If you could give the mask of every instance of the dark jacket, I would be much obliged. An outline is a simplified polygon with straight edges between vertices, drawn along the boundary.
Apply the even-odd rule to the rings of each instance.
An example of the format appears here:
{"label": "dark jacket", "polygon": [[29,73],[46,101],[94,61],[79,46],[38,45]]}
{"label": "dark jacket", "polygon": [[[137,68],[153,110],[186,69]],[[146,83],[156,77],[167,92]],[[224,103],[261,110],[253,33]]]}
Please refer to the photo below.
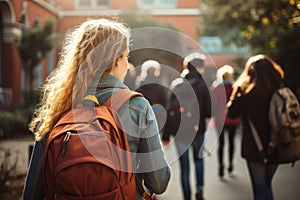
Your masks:
{"label": "dark jacket", "polygon": [[211,89],[211,93],[213,105],[213,115],[215,122],[216,126],[219,127],[234,125],[239,125],[240,121],[239,117],[235,118],[229,118],[227,114],[226,104],[228,102],[233,90],[232,86],[232,82],[228,81],[223,81],[225,82],[215,82],[212,87]]}
{"label": "dark jacket", "polygon": [[180,133],[184,132],[182,135],[190,134],[192,132],[196,132],[196,134],[203,134],[206,129],[206,123],[205,119],[211,117],[211,102],[209,90],[204,80],[200,74],[196,71],[190,71],[182,77],[175,79],[172,83],[170,87],[172,92],[168,101],[167,106],[167,118],[163,133],[163,140],[168,140],[171,135],[175,136],[179,131]]}
{"label": "dark jacket", "polygon": [[140,83],[135,91],[136,91],[143,94],[144,97],[149,101],[150,105],[153,105],[158,104],[164,107],[166,102],[166,97],[167,89],[163,86],[162,81],[160,77],[150,76],[149,76],[140,82]]}
{"label": "dark jacket", "polygon": [[261,88],[253,88],[248,94],[244,94],[241,92],[237,92],[237,94],[232,98],[228,104],[228,117],[234,118],[241,115],[242,135],[242,143],[241,149],[242,157],[250,161],[262,162],[262,158],[257,149],[257,147],[253,138],[247,118],[249,118],[253,123],[260,137],[265,150],[267,149],[268,144],[270,140],[270,127],[268,119],[269,104],[271,96],[266,94],[265,90],[262,86]]}

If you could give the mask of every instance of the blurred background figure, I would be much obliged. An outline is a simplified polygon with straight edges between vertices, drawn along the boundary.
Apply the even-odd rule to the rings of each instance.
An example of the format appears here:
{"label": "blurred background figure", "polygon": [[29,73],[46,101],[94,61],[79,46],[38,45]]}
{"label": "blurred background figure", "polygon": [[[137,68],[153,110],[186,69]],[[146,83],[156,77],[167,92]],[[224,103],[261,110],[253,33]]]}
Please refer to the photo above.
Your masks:
{"label": "blurred background figure", "polygon": [[136,88],[138,89],[134,90],[143,94],[143,95],[149,102],[152,107],[157,119],[160,131],[163,127],[165,123],[166,119],[166,112],[165,108],[168,89],[163,85],[163,82],[161,74],[161,65],[158,61],[154,60],[147,60],[142,64],[141,71],[140,75],[136,77]]}
{"label": "blurred background figure", "polygon": [[217,70],[217,79],[213,84],[211,90],[212,99],[213,107],[213,116],[218,136],[219,134],[218,145],[218,175],[222,178],[224,175],[224,154],[225,134],[227,131],[228,135],[228,167],[227,169],[230,174],[233,170],[233,163],[235,147],[234,139],[235,139],[236,130],[240,122],[239,117],[232,119],[228,117],[227,112],[226,105],[231,95],[233,89],[232,86],[233,82],[234,70],[232,66],[228,65],[225,65]]}
{"label": "blurred background figure", "polygon": [[136,86],[136,81],[137,73],[135,67],[132,63],[129,63],[128,66],[128,71],[124,79],[124,83],[130,88],[128,89],[135,90]]}
{"label": "blurred background figure", "polygon": [[273,200],[273,196],[272,181],[278,166],[271,158],[269,158],[267,164],[258,149],[256,145],[252,131],[249,123],[251,121],[257,132],[262,144],[264,150],[264,154],[267,155],[267,150],[269,145],[271,134],[271,129],[268,116],[270,102],[272,95],[275,91],[283,86],[283,81],[284,73],[280,66],[273,60],[265,55],[258,54],[251,57],[247,61],[243,72],[233,85],[233,92],[228,103],[228,116],[232,118],[241,116],[242,130],[242,140],[241,144],[242,156],[246,161],[252,185],[253,194],[254,200]]}
{"label": "blurred background figure", "polygon": [[189,150],[193,150],[193,157],[196,173],[196,200],[203,200],[204,182],[204,168],[203,149],[202,145],[205,137],[206,125],[206,118],[211,118],[211,104],[209,90],[202,76],[205,71],[204,67],[205,55],[196,52],[189,55],[184,59],[183,66],[184,70],[182,71],[181,76],[173,81],[170,86],[171,94],[167,104],[167,121],[163,133],[163,142],[165,146],[169,144],[170,136],[174,137],[176,149],[179,156],[181,173],[181,183],[185,200],[192,200],[190,181],[190,169]]}

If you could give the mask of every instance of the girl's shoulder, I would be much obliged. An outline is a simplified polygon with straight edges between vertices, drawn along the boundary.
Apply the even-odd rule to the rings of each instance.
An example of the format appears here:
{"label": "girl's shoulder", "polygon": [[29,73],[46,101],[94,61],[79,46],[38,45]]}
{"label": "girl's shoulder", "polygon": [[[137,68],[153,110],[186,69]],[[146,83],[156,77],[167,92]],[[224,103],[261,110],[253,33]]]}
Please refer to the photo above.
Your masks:
{"label": "girl's shoulder", "polygon": [[151,106],[148,100],[142,96],[135,96],[131,98],[129,102],[129,107],[132,109],[137,110],[143,112],[147,112],[147,111]]}

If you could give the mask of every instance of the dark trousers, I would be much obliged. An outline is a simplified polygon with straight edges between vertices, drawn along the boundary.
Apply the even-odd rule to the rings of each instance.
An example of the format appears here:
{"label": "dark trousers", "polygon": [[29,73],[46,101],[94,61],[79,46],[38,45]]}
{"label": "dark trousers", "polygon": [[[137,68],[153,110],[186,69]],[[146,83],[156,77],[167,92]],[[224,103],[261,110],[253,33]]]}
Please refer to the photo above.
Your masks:
{"label": "dark trousers", "polygon": [[[191,148],[187,148],[183,153],[183,147],[181,143],[177,141],[176,145],[177,151],[180,156],[179,159],[180,159],[181,177],[181,183],[184,195],[184,199],[186,200],[190,200],[191,198],[190,176],[190,170],[189,149]],[[199,189],[203,189],[204,183],[204,162],[202,150],[202,146],[204,139],[204,133],[200,134],[197,134],[192,144],[193,155],[194,165],[195,163],[196,177],[196,184],[197,184],[196,188]]]}
{"label": "dark trousers", "polygon": [[228,134],[228,152],[229,164],[233,164],[233,162],[235,147],[234,140],[237,127],[236,125],[226,125],[228,126],[221,127],[217,127],[218,133],[220,133],[219,139],[218,142],[218,159],[219,167],[224,167],[224,152],[225,136],[225,132],[229,133]]}
{"label": "dark trousers", "polygon": [[251,180],[254,199],[255,200],[273,200],[272,180],[278,166],[277,164],[266,164],[255,162],[247,161],[247,164]]}

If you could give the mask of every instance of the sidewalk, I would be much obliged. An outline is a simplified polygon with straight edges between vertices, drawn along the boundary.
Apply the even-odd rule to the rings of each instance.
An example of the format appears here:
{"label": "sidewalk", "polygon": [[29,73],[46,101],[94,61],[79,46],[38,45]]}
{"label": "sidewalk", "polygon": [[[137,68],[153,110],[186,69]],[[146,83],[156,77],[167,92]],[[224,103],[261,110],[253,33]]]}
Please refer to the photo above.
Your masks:
{"label": "sidewalk", "polygon": [[16,174],[25,174],[29,163],[29,146],[34,144],[34,140],[32,135],[32,137],[21,138],[17,139],[0,141],[0,163],[2,163],[5,158],[4,157],[5,151],[9,150],[9,151],[11,155],[9,158],[10,164],[17,162]]}
{"label": "sidewalk", "polygon": [[[217,153],[217,146],[211,143],[216,141],[216,134],[212,128],[209,128],[206,134],[207,143],[206,146],[212,147],[211,155],[205,158],[205,186],[204,195],[206,200],[252,200],[252,194],[251,185],[245,160],[240,157],[240,135],[238,133],[235,141],[236,147],[234,165],[234,170],[232,175],[228,175],[227,170],[222,181],[218,176]],[[274,177],[273,184],[274,196],[274,200],[298,200],[300,196],[300,161],[298,161],[293,168],[291,165],[280,165]],[[180,181],[180,174],[179,161],[171,162],[172,173],[171,180],[167,190],[164,194],[159,196],[159,200],[172,200],[170,199],[182,200],[183,198]],[[174,144],[166,150],[167,159],[176,156],[176,150]],[[195,173],[193,164],[191,164],[191,186],[195,187]],[[225,143],[225,162],[227,157],[227,137]],[[195,189],[193,187],[192,192],[195,194]],[[192,154],[190,154],[190,159],[192,162]]]}
{"label": "sidewalk", "polygon": [[[205,158],[205,189],[204,194],[206,200],[252,200],[251,185],[246,166],[245,160],[240,158],[240,135],[238,134],[236,138],[236,148],[234,164],[234,170],[232,176],[225,172],[224,180],[222,180],[218,177],[217,168],[218,170],[216,152],[217,147],[215,143],[217,141],[216,134],[212,128],[209,128],[206,134],[206,140],[207,138],[206,146],[207,150],[212,150],[210,155]],[[293,168],[289,165],[280,165],[277,172],[275,175],[273,183],[274,185],[274,192],[275,200],[298,200],[300,196],[300,161],[298,161]],[[170,146],[166,151],[167,160],[169,160],[172,171],[171,181],[170,182],[167,190],[163,195],[159,195],[157,199],[164,200],[183,200],[180,182],[180,175],[179,162],[176,158],[177,156],[174,144]],[[29,138],[4,141],[0,141],[0,149],[10,149],[12,153],[11,161],[14,162],[17,154],[18,158],[17,169],[18,173],[25,173],[28,165],[28,152],[29,145],[33,144],[33,138]],[[191,186],[195,185],[194,177],[195,177],[194,167],[191,163]],[[0,154],[0,160],[3,159],[2,154]],[[193,195],[196,189],[192,188]],[[227,141],[225,144],[225,149],[227,146]],[[225,154],[225,160],[227,155]],[[191,157],[192,162],[192,154]]]}

